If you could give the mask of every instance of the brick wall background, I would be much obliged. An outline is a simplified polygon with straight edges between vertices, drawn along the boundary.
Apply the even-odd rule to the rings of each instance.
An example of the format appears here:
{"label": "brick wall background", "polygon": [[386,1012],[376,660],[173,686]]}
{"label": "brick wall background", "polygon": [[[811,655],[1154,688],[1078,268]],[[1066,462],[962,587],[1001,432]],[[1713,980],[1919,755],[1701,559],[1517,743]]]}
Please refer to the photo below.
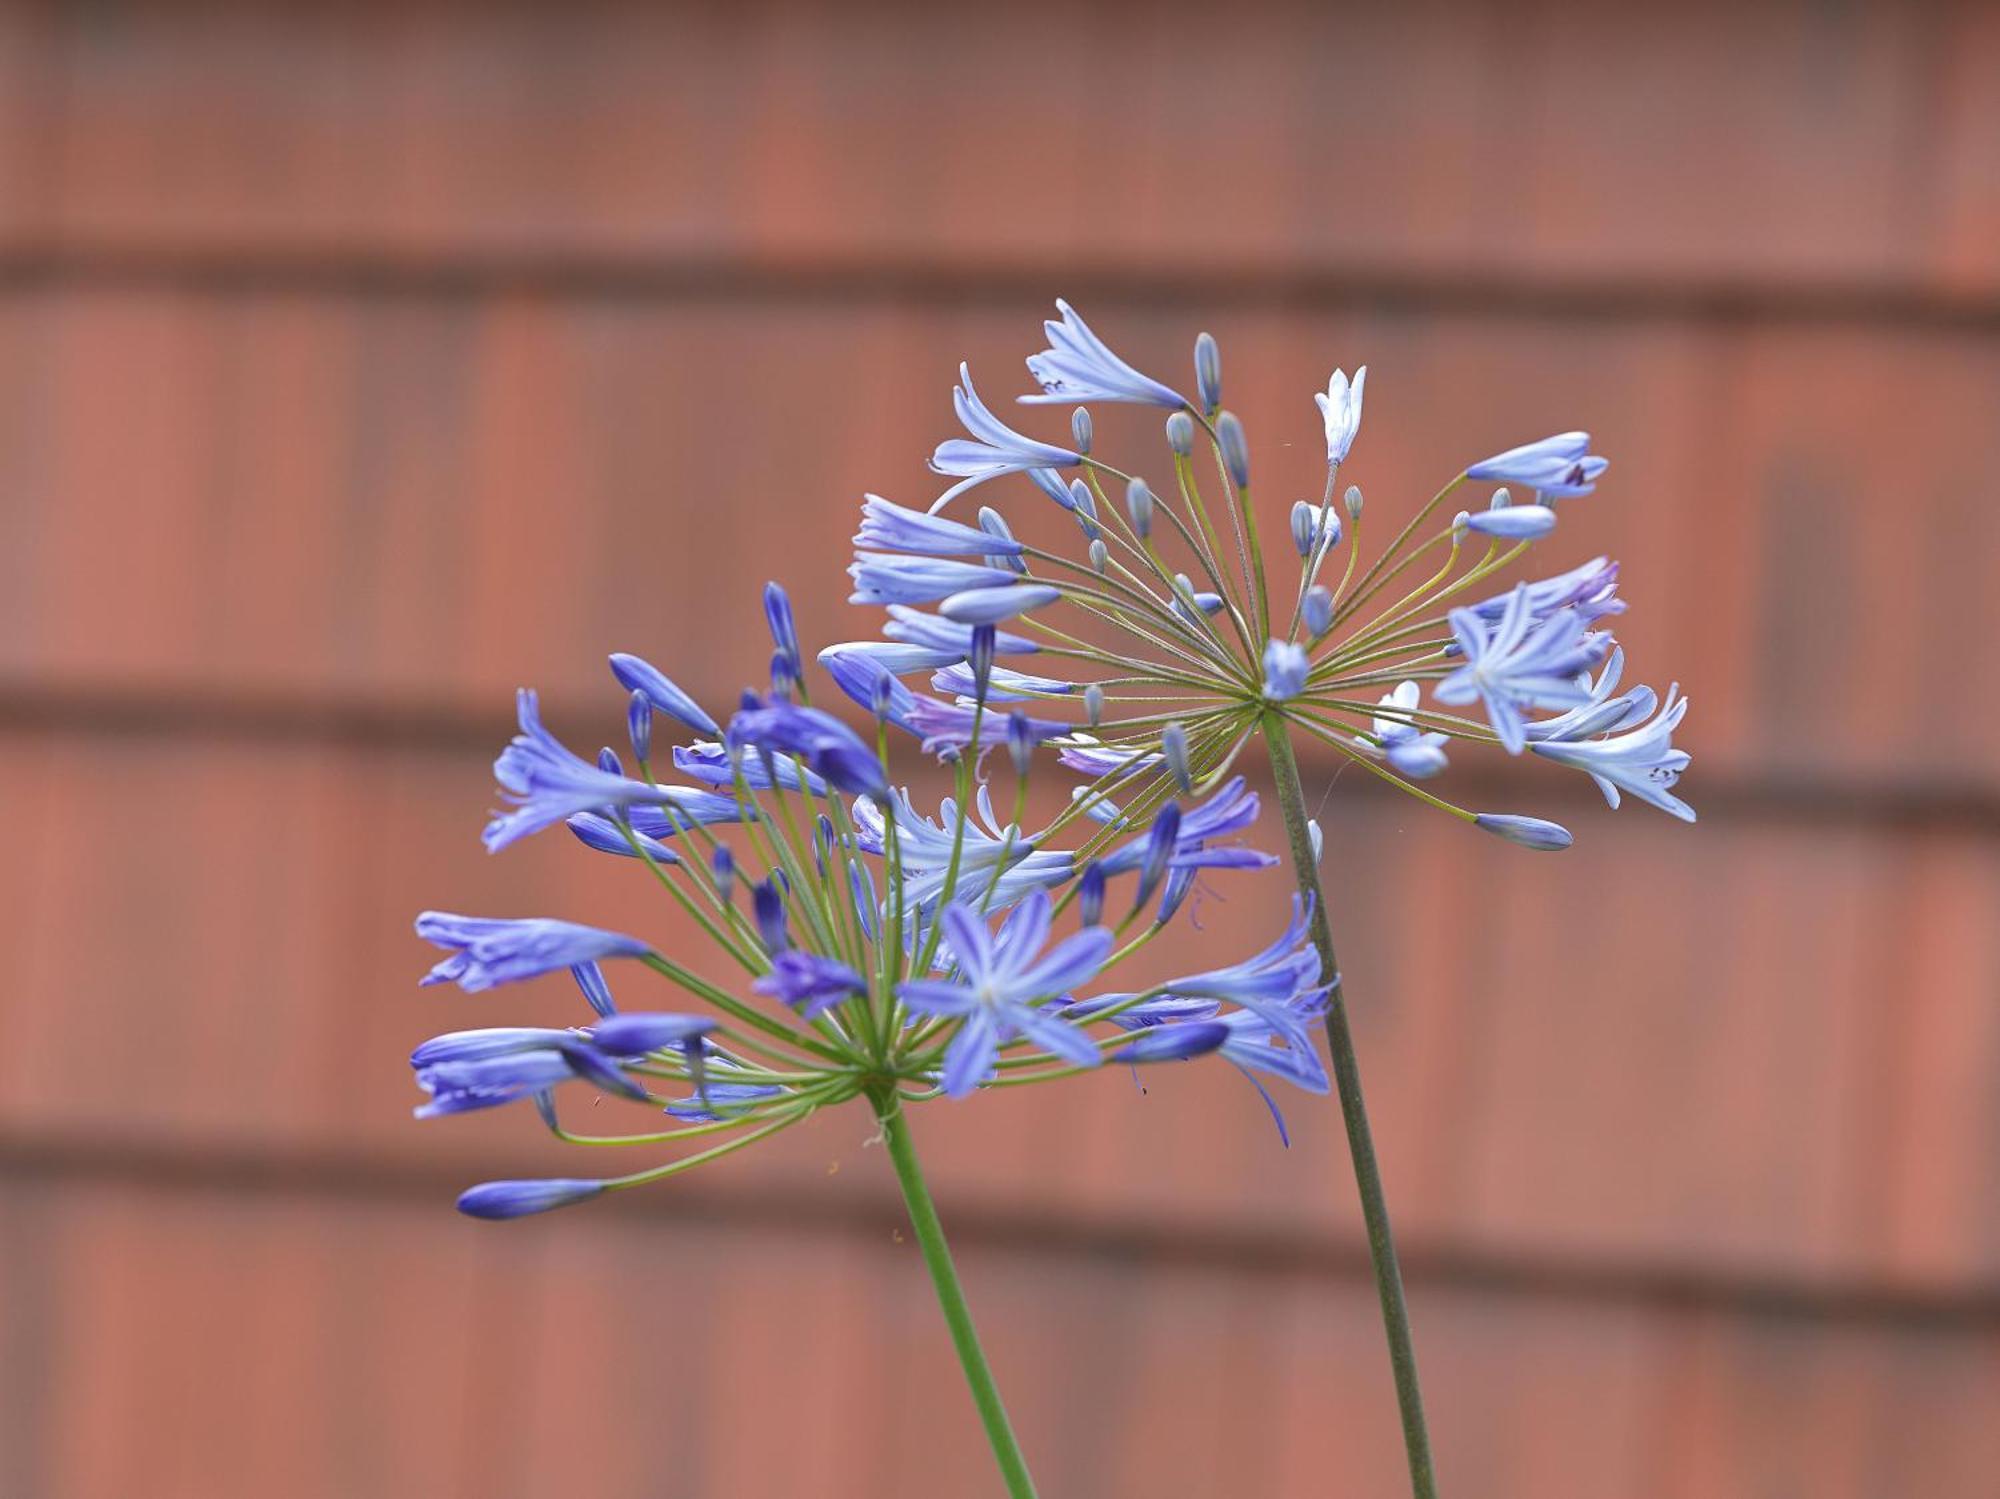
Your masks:
{"label": "brick wall background", "polygon": [[[2000,652],[2000,423],[2000,8],[1974,0],[1338,5],[409,4],[0,5],[0,1494],[32,1496],[988,1495],[997,1488],[867,1121],[835,1114],[714,1172],[591,1210],[497,1229],[450,1212],[459,1185],[557,1164],[528,1115],[415,1126],[404,1054],[419,1037],[571,1001],[418,994],[417,908],[538,912],[671,929],[629,874],[550,838],[490,860],[475,842],[515,684],[541,685],[559,725],[594,743],[618,718],[603,651],[642,649],[721,702],[764,658],[754,587],[782,572],[813,642],[858,633],[838,569],[862,489],[921,503],[959,357],[1009,389],[1053,295],[1070,295],[1135,363],[1173,372],[1206,325],[1277,495],[1317,488],[1312,392],[1334,364],[1372,366],[1368,424],[1347,473],[1393,514],[1471,457],[1573,424],[1616,461],[1600,497],[1567,510],[1560,555],[1624,557],[1634,664],[1689,688],[1695,831],[1526,765],[1466,776],[1486,803],[1555,810],[1580,837],[1561,859],[1520,854],[1341,777],[1325,802],[1337,919],[1411,1287],[1446,1491],[1495,1499],[1977,1499],[2000,1484]],[[1289,1153],[1235,1078],[1189,1068],[1136,1095],[1123,1075],[921,1113],[916,1124],[1015,1418],[1050,1495],[1395,1495],[1401,1455],[1335,1111],[1301,1100]],[[1212,907],[1179,944],[1257,936],[1276,882]]]}

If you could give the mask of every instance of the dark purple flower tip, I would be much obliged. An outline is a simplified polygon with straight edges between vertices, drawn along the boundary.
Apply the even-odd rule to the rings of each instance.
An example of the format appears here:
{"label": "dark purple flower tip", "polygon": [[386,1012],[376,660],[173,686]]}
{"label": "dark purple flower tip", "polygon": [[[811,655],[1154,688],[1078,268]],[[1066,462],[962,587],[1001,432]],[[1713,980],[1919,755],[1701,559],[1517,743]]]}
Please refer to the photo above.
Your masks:
{"label": "dark purple flower tip", "polygon": [[626,653],[614,653],[609,659],[614,677],[629,691],[644,694],[653,707],[701,733],[715,735],[719,729],[712,717],[688,694],[650,663],[637,656]]}
{"label": "dark purple flower tip", "polygon": [[753,902],[755,917],[761,938],[768,954],[776,955],[788,947],[786,912],[782,895],[774,882],[764,881],[753,887]]}
{"label": "dark purple flower tip", "polygon": [[527,1216],[589,1199],[605,1191],[604,1182],[585,1179],[547,1179],[487,1182],[470,1188],[459,1197],[456,1207],[467,1216],[491,1220],[503,1220]]}
{"label": "dark purple flower tip", "polygon": [[1218,1050],[1232,1035],[1230,1026],[1217,1021],[1197,1021],[1151,1027],[1139,1033],[1134,1040],[1111,1054],[1111,1060],[1138,1064],[1188,1059]]}

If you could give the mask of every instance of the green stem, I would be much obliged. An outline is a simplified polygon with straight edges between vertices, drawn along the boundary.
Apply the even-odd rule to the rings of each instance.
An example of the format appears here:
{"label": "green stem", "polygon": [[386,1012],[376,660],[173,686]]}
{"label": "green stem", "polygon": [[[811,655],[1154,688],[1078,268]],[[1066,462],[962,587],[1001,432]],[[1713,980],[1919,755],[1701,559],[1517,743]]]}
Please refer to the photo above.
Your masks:
{"label": "green stem", "polygon": [[1298,887],[1313,900],[1312,932],[1324,973],[1332,982],[1326,1019],[1327,1040],[1367,1233],[1398,1399],[1414,1499],[1436,1499],[1436,1485],[1402,1279],[1362,1089],[1361,1080],[1308,823],[1305,799],[1295,752],[1283,717],[1267,711],[1261,723],[1271,756],[1276,793],[1283,811]]}
{"label": "green stem", "polygon": [[975,1403],[984,1424],[1009,1494],[1015,1499],[1034,1499],[1036,1491],[980,1344],[939,1219],[914,1150],[898,1097],[892,1085],[873,1088],[868,1091],[907,1205],[908,1211]]}

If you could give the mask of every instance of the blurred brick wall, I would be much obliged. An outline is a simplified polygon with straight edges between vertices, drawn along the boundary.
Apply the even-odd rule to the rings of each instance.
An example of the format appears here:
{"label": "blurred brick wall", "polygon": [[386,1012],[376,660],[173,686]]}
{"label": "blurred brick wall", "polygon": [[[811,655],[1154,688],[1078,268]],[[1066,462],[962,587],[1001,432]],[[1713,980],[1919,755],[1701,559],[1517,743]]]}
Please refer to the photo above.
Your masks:
{"label": "blurred brick wall", "polygon": [[[793,582],[810,639],[853,633],[838,566],[861,490],[922,501],[960,356],[1007,389],[1052,295],[1069,294],[1139,363],[1172,371],[1207,325],[1278,498],[1316,486],[1311,392],[1333,365],[1371,364],[1371,404],[1351,473],[1392,514],[1470,457],[1566,425],[1590,426],[1616,464],[1600,497],[1566,510],[1561,555],[1625,557],[1636,666],[1691,690],[1696,831],[1519,766],[1473,783],[1485,804],[1557,808],[1582,841],[1560,860],[1518,854],[1340,779],[1325,807],[1339,927],[1410,1277],[1447,1492],[1491,1499],[1976,1499],[2000,1485],[2000,652],[2000,422],[2000,8],[1972,3],[1394,6],[552,6],[25,6],[0,8],[0,1482],[4,1496],[989,1495],[996,1486],[865,1120],[839,1114],[699,1179],[543,1223],[471,1225],[449,1211],[459,1184],[556,1162],[528,1117],[413,1125],[404,1052],[435,1029],[573,1009],[568,995],[418,995],[420,905],[665,925],[642,888],[554,839],[489,860],[474,841],[515,684],[542,685],[561,724],[595,743],[619,713],[601,653],[645,649],[718,701],[761,661],[753,587],[775,570]],[[1400,1449],[1334,1110],[1301,1100],[1289,1153],[1236,1079],[1196,1068],[924,1111],[917,1122],[1002,1379],[1048,1494],[1395,1495]],[[1238,886],[1179,945],[1261,936],[1280,883]]]}

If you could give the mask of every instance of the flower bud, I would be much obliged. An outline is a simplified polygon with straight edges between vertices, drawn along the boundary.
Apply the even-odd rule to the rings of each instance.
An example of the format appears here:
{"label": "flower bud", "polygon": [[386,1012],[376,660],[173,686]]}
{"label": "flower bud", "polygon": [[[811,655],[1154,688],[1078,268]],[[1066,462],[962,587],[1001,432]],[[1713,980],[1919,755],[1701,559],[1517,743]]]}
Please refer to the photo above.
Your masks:
{"label": "flower bud", "polygon": [[791,678],[795,681],[802,675],[803,660],[789,599],[784,589],[777,582],[768,582],[764,594],[764,607],[770,632],[777,650],[787,658]]}
{"label": "flower bud", "polygon": [[1186,411],[1175,411],[1165,422],[1166,437],[1172,451],[1178,456],[1187,457],[1192,454],[1195,438],[1195,423]]}
{"label": "flower bud", "polygon": [[1314,864],[1318,866],[1323,856],[1323,835],[1320,825],[1316,819],[1309,819],[1307,826]]}
{"label": "flower bud", "polygon": [[601,749],[597,758],[598,768],[609,775],[624,776],[624,769],[616,751],[607,745]]}
{"label": "flower bud", "polygon": [[1226,469],[1237,489],[1248,489],[1250,480],[1249,457],[1245,432],[1240,421],[1233,412],[1224,411],[1215,420],[1216,437]]}
{"label": "flower bud", "polygon": [[968,664],[972,675],[975,700],[982,702],[987,698],[994,659],[997,634],[994,624],[987,623],[974,626],[971,636]]}
{"label": "flower bud", "polygon": [[1150,537],[1154,515],[1155,499],[1144,479],[1135,477],[1128,483],[1126,497],[1129,514],[1134,532],[1142,541]]}
{"label": "flower bud", "polygon": [[1327,633],[1332,627],[1333,607],[1332,593],[1324,585],[1315,585],[1306,592],[1302,605],[1301,614],[1310,637],[1316,640]]}
{"label": "flower bud", "polygon": [[733,855],[727,845],[717,844],[711,856],[711,870],[719,899],[725,904],[731,902],[736,875],[736,867]]}
{"label": "flower bud", "polygon": [[601,1017],[617,1013],[616,1006],[599,964],[592,960],[570,966],[570,972],[593,1011]]}
{"label": "flower bud", "polygon": [[773,652],[770,664],[771,692],[774,698],[789,699],[798,682],[798,674],[792,657],[781,648]]}
{"label": "flower bud", "polygon": [[1008,752],[1018,776],[1024,778],[1029,774],[1035,740],[1028,716],[1021,709],[1013,709],[1008,716]]}
{"label": "flower bud", "polygon": [[510,1219],[550,1210],[594,1197],[606,1189],[604,1182],[588,1179],[548,1179],[483,1183],[466,1190],[457,1201],[458,1210],[469,1216],[485,1219]]}
{"label": "flower bud", "polygon": [[1205,331],[1197,337],[1194,357],[1198,397],[1205,412],[1213,413],[1221,402],[1221,379],[1219,345],[1211,334]]}
{"label": "flower bud", "polygon": [[1072,413],[1071,423],[1074,449],[1078,454],[1088,454],[1091,450],[1093,435],[1093,424],[1091,415],[1087,408],[1079,406]]}
{"label": "flower bud", "polygon": [[1077,891],[1079,915],[1083,926],[1094,926],[1101,923],[1106,886],[1106,876],[1100,861],[1092,860],[1086,867],[1078,882]]}
{"label": "flower bud", "polygon": [[1214,1051],[1228,1041],[1233,1033],[1232,1028],[1218,1021],[1184,1021],[1175,1023],[1148,1026],[1137,1033],[1132,1041],[1110,1053],[1110,1060],[1132,1064],[1185,1060]]}
{"label": "flower bud", "polygon": [[1086,537],[1096,539],[1099,534],[1098,513],[1095,496],[1089,485],[1082,478],[1071,481],[1070,494],[1072,508]]}
{"label": "flower bud", "polygon": [[1317,527],[1315,508],[1305,500],[1295,501],[1290,514],[1290,530],[1295,549],[1301,558],[1309,557],[1314,547]]}
{"label": "flower bud", "polygon": [[1349,485],[1344,493],[1344,503],[1350,519],[1358,521],[1362,513],[1364,502],[1363,494],[1359,486]]}
{"label": "flower bud", "polygon": [[1149,834],[1140,868],[1138,886],[1132,907],[1136,911],[1147,903],[1166,874],[1178,839],[1181,820],[1181,812],[1178,803],[1168,802],[1158,813]]}
{"label": "flower bud", "polygon": [[1477,826],[1509,841],[1534,850],[1554,851],[1568,848],[1573,841],[1572,833],[1558,824],[1533,817],[1504,814],[1483,814],[1476,814],[1474,820]]}
{"label": "flower bud", "polygon": [[1083,697],[1087,721],[1091,728],[1097,728],[1101,723],[1104,705],[1104,693],[1102,687],[1094,682],[1086,686]]}
{"label": "flower bud", "polygon": [[1090,566],[1097,574],[1102,575],[1106,572],[1108,565],[1108,549],[1100,536],[1091,541],[1088,553]]}
{"label": "flower bud", "polygon": [[1162,734],[1162,750],[1166,765],[1184,795],[1192,792],[1192,786],[1186,730],[1182,723],[1177,720],[1165,724]]}
{"label": "flower bud", "polygon": [[649,762],[653,710],[650,701],[643,692],[633,691],[628,707],[628,733],[636,760],[643,766]]}
{"label": "flower bud", "polygon": [[774,880],[757,883],[753,890],[753,901],[756,924],[767,953],[774,956],[789,947],[784,902]]}
{"label": "flower bud", "polygon": [[[978,514],[978,524],[986,534],[1012,542],[1015,538],[1004,517],[990,506],[981,508]],[[988,559],[995,565],[1006,567],[1017,573],[1025,574],[1027,570],[1026,558],[1018,553],[1003,553]]]}

